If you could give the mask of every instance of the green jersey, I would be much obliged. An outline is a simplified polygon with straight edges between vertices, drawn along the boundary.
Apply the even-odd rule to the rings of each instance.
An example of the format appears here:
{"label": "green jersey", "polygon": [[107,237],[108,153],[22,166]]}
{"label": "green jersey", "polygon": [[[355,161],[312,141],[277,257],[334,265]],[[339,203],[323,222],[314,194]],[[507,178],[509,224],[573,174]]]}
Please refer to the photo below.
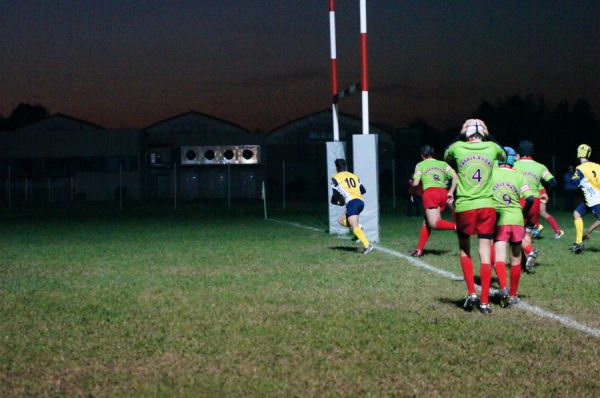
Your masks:
{"label": "green jersey", "polygon": [[514,169],[520,171],[524,176],[526,181],[533,193],[534,197],[539,198],[540,196],[540,187],[542,181],[549,181],[554,178],[545,165],[535,161],[529,157],[525,157],[515,162]]}
{"label": "green jersey", "polygon": [[492,174],[492,187],[497,215],[497,225],[513,225],[524,226],[524,220],[520,200],[522,198],[526,198],[533,195],[532,191],[526,182],[524,177],[520,172],[509,167],[497,167]]}
{"label": "green jersey", "polygon": [[432,187],[447,188],[447,181],[450,180],[455,173],[453,169],[444,161],[433,159],[425,159],[417,164],[414,171],[413,180],[420,180],[424,190]]}
{"label": "green jersey", "polygon": [[458,182],[455,207],[457,212],[465,211],[483,208],[492,208],[496,206],[492,197],[491,176],[496,160],[504,160],[504,150],[497,144],[490,141],[477,141],[467,142],[459,141],[452,144],[446,151],[444,157],[447,162],[455,161],[457,166]]}

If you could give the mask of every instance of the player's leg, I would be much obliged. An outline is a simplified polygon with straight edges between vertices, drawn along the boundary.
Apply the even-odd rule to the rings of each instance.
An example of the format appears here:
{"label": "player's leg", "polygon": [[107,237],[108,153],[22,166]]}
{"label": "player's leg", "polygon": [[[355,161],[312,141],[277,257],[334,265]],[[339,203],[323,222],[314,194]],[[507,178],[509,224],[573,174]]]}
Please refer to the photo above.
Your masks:
{"label": "player's leg", "polygon": [[539,224],[540,216],[541,203],[540,198],[535,198],[527,216],[524,220],[525,226],[525,236],[523,242],[523,250],[527,256],[533,249],[532,236],[532,231],[534,230],[535,226]]}
{"label": "player's leg", "polygon": [[600,219],[598,219],[588,228],[586,232],[583,236],[583,240],[589,240],[591,237],[591,233],[600,226]]}
{"label": "player's leg", "polygon": [[503,239],[503,237],[497,235],[496,238],[497,239],[494,244],[495,260],[493,267],[497,277],[501,292],[500,303],[501,307],[507,307],[509,304],[509,291],[507,286],[506,263],[507,248],[508,242],[503,240],[497,240],[499,239]]}
{"label": "player's leg", "polygon": [[583,236],[583,240],[589,240],[591,237],[592,232],[599,227],[600,227],[600,205],[596,205],[590,208],[592,212],[596,217],[596,221],[590,226],[584,234]]}
{"label": "player's leg", "polygon": [[441,214],[445,209],[447,205],[448,191],[442,188],[431,188],[426,190],[423,199],[423,203],[425,211],[425,215],[429,226],[433,229],[440,230],[455,230],[456,228],[455,223],[449,221],[443,220]]}
{"label": "player's leg", "polygon": [[419,257],[423,255],[423,251],[431,232],[431,229],[428,224],[426,220],[424,219],[421,226],[419,235],[419,239],[417,247],[409,254],[414,257]]}
{"label": "player's leg", "polygon": [[492,272],[491,254],[492,242],[496,226],[496,213],[494,208],[483,208],[476,210],[477,219],[476,220],[476,231],[478,235],[479,246],[480,266],[481,293],[480,300],[480,311],[483,313],[490,313],[491,309],[489,305],[489,292],[491,284]]}
{"label": "player's leg", "polygon": [[465,211],[463,212],[456,212],[457,230],[456,230],[458,239],[459,251],[459,261],[467,289],[468,296],[464,304],[464,310],[471,311],[477,304],[478,300],[475,287],[474,274],[474,269],[471,256],[470,239],[470,235],[474,234],[476,220],[474,211]]}
{"label": "player's leg", "polygon": [[426,218],[429,226],[433,229],[440,230],[455,230],[455,223],[448,221],[442,219],[441,215],[441,211],[440,206],[436,208],[431,208],[425,209]]}
{"label": "player's leg", "polygon": [[518,303],[518,288],[522,270],[521,265],[521,247],[520,243],[511,244],[510,257],[510,278],[509,301],[509,305],[514,305]]}
{"label": "player's leg", "polygon": [[360,241],[364,248],[365,249],[369,248],[370,246],[369,242],[366,236],[359,223],[359,216],[357,215],[352,215],[348,217],[348,223],[349,223],[353,233]]}
{"label": "player's leg", "polygon": [[479,253],[481,261],[480,266],[480,273],[481,293],[480,297],[481,309],[483,313],[492,312],[487,310],[489,306],[489,293],[491,285],[492,272],[491,257],[491,239],[479,238]]}
{"label": "player's leg", "polygon": [[499,285],[501,290],[507,289],[506,266],[506,262],[507,250],[508,242],[503,240],[496,240],[494,243],[495,260],[493,268],[497,276]]}
{"label": "player's leg", "polygon": [[338,222],[341,226],[348,227],[350,227],[350,224],[348,223],[348,219],[345,213],[339,217]]}
{"label": "player's leg", "polygon": [[366,236],[359,223],[359,215],[364,208],[364,202],[359,199],[354,199],[347,203],[347,212],[346,214],[348,222],[355,236],[359,239],[365,250],[364,252],[365,254],[371,251],[372,249]]}
{"label": "player's leg", "polygon": [[532,272],[536,260],[538,256],[538,251],[533,247],[532,233],[534,226],[539,223],[540,213],[540,207],[541,203],[539,198],[535,198],[534,202],[525,221],[525,235],[522,241],[522,248],[524,253],[526,257],[525,270],[528,272]]}
{"label": "player's leg", "polygon": [[554,231],[554,239],[558,240],[564,235],[564,231],[561,230],[557,222],[553,216],[547,211],[547,201],[540,201],[540,214],[548,223]]}
{"label": "player's leg", "polygon": [[475,307],[478,301],[474,278],[474,269],[471,257],[470,248],[470,240],[469,236],[459,236],[459,247],[460,265],[463,273],[463,277],[467,288],[467,298],[464,305],[465,310],[470,311]]}
{"label": "player's leg", "polygon": [[573,212],[574,223],[576,232],[576,236],[575,243],[571,246],[570,250],[574,253],[580,253],[583,249],[583,237],[584,225],[583,216],[587,213],[588,209],[585,203],[581,203]]}

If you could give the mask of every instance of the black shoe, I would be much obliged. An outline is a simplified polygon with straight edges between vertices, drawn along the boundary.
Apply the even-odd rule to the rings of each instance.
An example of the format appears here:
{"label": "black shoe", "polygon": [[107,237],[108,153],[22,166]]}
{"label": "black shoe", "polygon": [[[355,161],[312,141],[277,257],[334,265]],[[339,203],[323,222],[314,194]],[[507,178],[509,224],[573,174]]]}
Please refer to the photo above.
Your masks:
{"label": "black shoe", "polygon": [[509,292],[508,288],[504,288],[501,292],[500,304],[501,308],[506,308],[510,306],[510,301]]}
{"label": "black shoe", "polygon": [[370,245],[366,248],[365,248],[362,254],[365,255],[366,255],[375,249],[374,248],[372,245]]}
{"label": "black shoe", "polygon": [[584,243],[582,242],[580,243],[575,243],[571,246],[570,251],[574,253],[574,254],[578,254],[582,252],[584,247]]}
{"label": "black shoe", "polygon": [[476,294],[472,294],[467,297],[463,305],[464,310],[469,312],[473,310],[476,306],[479,301],[479,300]]}
{"label": "black shoe", "polygon": [[480,313],[485,314],[491,314],[492,312],[491,306],[488,304],[481,304],[479,308],[480,312]]}

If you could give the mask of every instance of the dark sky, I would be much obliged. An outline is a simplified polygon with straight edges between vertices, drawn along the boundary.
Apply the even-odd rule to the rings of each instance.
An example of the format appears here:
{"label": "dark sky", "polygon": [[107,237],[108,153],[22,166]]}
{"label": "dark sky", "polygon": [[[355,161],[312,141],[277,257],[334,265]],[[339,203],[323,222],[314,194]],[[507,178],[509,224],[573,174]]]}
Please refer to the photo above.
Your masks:
{"label": "dark sky", "polygon": [[[110,127],[142,127],[175,114],[195,110],[232,121],[250,129],[268,130],[288,121],[330,107],[328,0],[317,0],[75,1],[0,1],[0,114],[6,117],[19,102],[41,103],[50,109]],[[504,95],[543,95],[550,101],[588,99],[596,116],[600,113],[600,1],[432,1],[368,0],[370,104],[371,121],[401,127],[418,115],[441,127],[463,122],[484,98],[492,101]],[[337,0],[338,57],[341,89],[359,80],[359,0]],[[342,111],[360,115],[360,94],[341,102]]]}

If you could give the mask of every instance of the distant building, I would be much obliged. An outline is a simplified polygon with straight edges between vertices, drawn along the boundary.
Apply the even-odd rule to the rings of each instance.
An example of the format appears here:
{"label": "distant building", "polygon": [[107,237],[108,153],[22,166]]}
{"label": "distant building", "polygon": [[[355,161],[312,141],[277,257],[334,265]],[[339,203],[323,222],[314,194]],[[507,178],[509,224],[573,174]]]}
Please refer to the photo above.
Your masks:
{"label": "distant building", "polygon": [[[294,201],[324,199],[327,192],[325,142],[332,140],[331,111],[325,111],[302,117],[273,130],[270,134],[254,133],[233,123],[194,111],[170,117],[142,129],[110,129],[70,116],[58,113],[40,121],[13,131],[0,131],[0,177],[4,183],[0,185],[0,201],[14,203],[97,201],[116,201],[120,202],[171,199],[175,197],[182,200],[221,200],[225,198],[260,198],[262,181],[267,181],[267,192],[281,192],[284,177],[289,200]],[[391,190],[392,167],[395,150],[391,137],[385,129],[371,125],[371,133],[379,135],[380,194],[388,195]],[[348,160],[352,160],[352,134],[359,134],[362,126],[360,119],[340,113],[339,118],[341,140],[346,142]]]}
{"label": "distant building", "polygon": [[[140,147],[140,137],[139,130],[109,130],[98,125],[58,113],[43,120],[13,131],[0,131],[0,174],[7,183],[2,185],[3,197],[16,202],[64,202],[80,200],[97,201],[106,201],[115,200],[116,195],[123,194],[134,200],[140,199],[139,161]],[[119,186],[127,188],[119,190]]]}
{"label": "distant building", "polygon": [[262,154],[262,146],[264,135],[250,132],[242,127],[218,118],[196,112],[188,112],[156,123],[142,130],[144,159],[143,180],[148,197],[157,199],[173,197],[175,190],[182,199],[220,199],[230,196],[234,198],[259,198],[261,193],[261,184],[264,177],[264,164]]}

